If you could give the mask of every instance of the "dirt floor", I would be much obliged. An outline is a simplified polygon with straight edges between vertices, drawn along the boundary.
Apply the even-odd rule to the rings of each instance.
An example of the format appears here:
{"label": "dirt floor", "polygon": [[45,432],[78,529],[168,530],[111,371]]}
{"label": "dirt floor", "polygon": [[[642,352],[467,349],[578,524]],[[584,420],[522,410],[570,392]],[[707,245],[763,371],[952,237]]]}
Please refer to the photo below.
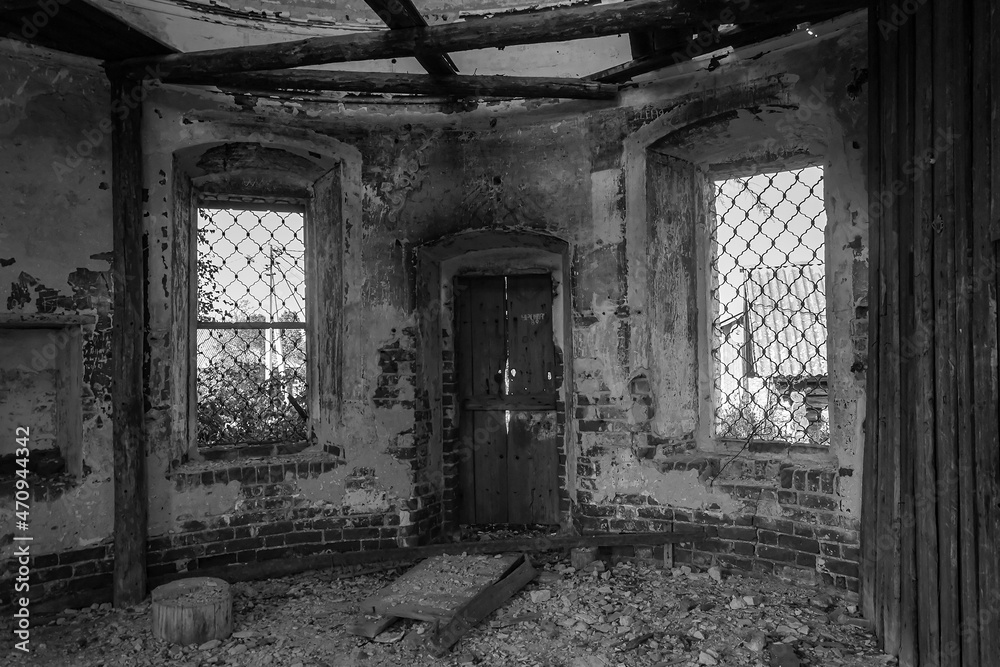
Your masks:
{"label": "dirt floor", "polygon": [[[538,554],[532,557],[540,576],[462,639],[448,656],[438,661],[428,655],[423,642],[432,630],[428,623],[403,620],[372,641],[347,634],[344,627],[358,618],[358,603],[398,576],[403,570],[340,579],[329,572],[311,572],[284,578],[234,584],[234,636],[205,646],[170,646],[151,637],[149,602],[131,609],[113,609],[108,605],[66,611],[33,629],[30,654],[12,651],[13,659],[2,664],[98,667],[239,665],[289,667],[351,667],[455,665],[574,667],[633,666],[767,666],[868,667],[897,664],[893,658],[881,654],[852,601],[832,592],[768,579],[722,575],[718,571],[692,572],[690,568],[660,569],[643,564],[621,563],[605,568],[598,562],[587,570],[573,571],[566,556]],[[9,622],[3,632],[11,637]]]}

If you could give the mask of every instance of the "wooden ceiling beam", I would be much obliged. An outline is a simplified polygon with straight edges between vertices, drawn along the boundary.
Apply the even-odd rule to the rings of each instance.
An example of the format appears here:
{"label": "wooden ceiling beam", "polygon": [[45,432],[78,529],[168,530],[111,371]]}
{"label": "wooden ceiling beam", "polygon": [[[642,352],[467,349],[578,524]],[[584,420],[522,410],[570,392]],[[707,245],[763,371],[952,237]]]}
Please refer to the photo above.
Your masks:
{"label": "wooden ceiling beam", "polygon": [[728,33],[709,33],[703,31],[673,45],[659,50],[648,56],[643,57],[588,75],[584,80],[618,84],[624,83],[637,76],[678,64],[689,61],[698,56],[729,47],[737,48],[787,34],[793,31],[799,22],[785,22],[740,28]]}
{"label": "wooden ceiling beam", "polygon": [[[774,22],[798,18],[816,10],[814,1],[762,0],[723,0],[695,4],[687,0],[636,0],[631,2],[562,8],[423,27],[334,36],[128,60],[120,65],[137,72],[149,68],[161,78],[173,75],[217,74],[245,71],[279,69],[329,63],[380,59],[538,43],[558,42],[626,33],[633,30],[663,27],[696,25],[719,20],[720,16],[732,17],[734,23]],[[866,6],[865,0],[826,0],[822,11],[840,13]]]}
{"label": "wooden ceiling beam", "polygon": [[166,77],[163,82],[190,85],[211,85],[222,89],[261,92],[296,91],[348,91],[372,93],[392,93],[422,95],[440,95],[458,97],[500,97],[610,100],[617,96],[618,89],[616,85],[570,78],[456,75],[445,77],[417,74],[292,69],[263,71],[211,76]]}
{"label": "wooden ceiling beam", "polygon": [[[411,28],[422,28],[428,26],[426,20],[416,7],[411,0],[364,0],[368,5],[390,29],[395,30]],[[416,59],[429,74],[440,76],[449,76],[454,74],[459,70],[448,54],[444,53],[417,54]]]}

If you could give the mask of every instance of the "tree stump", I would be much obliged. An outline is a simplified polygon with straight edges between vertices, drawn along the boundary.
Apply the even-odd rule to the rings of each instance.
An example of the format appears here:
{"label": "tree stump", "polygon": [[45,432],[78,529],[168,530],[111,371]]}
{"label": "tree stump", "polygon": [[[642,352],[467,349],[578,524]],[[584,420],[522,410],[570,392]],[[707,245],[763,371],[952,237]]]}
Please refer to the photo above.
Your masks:
{"label": "tree stump", "polygon": [[219,578],[195,577],[171,582],[158,587],[152,591],[152,631],[155,638],[181,645],[199,645],[213,639],[226,639],[232,634],[232,596],[229,584]]}

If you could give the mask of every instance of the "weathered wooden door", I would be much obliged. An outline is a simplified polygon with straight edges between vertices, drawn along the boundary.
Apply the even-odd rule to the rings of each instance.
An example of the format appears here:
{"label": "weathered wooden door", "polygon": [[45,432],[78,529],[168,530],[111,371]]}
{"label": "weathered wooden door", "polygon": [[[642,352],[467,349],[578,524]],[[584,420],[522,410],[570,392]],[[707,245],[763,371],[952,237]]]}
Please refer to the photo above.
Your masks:
{"label": "weathered wooden door", "polygon": [[556,412],[556,380],[558,376],[553,343],[551,278],[547,275],[464,277],[455,279],[456,325],[456,364],[460,402],[459,511],[461,523],[558,524],[558,483],[559,439]]}

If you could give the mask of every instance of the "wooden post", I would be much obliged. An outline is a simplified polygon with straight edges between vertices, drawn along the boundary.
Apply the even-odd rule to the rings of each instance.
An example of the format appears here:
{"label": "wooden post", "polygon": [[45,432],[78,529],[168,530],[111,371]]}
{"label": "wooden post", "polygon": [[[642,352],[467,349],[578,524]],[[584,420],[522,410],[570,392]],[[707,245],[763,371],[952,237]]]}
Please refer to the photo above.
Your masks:
{"label": "wooden post", "polygon": [[146,452],[143,428],[144,398],[144,343],[143,330],[145,303],[144,286],[144,238],[142,226],[142,169],[140,80],[109,71],[111,85],[112,117],[113,282],[114,300],[112,347],[113,368],[112,383],[113,409],[114,515],[114,555],[113,598],[115,606],[126,606],[140,603],[146,596],[147,491],[145,474]]}

